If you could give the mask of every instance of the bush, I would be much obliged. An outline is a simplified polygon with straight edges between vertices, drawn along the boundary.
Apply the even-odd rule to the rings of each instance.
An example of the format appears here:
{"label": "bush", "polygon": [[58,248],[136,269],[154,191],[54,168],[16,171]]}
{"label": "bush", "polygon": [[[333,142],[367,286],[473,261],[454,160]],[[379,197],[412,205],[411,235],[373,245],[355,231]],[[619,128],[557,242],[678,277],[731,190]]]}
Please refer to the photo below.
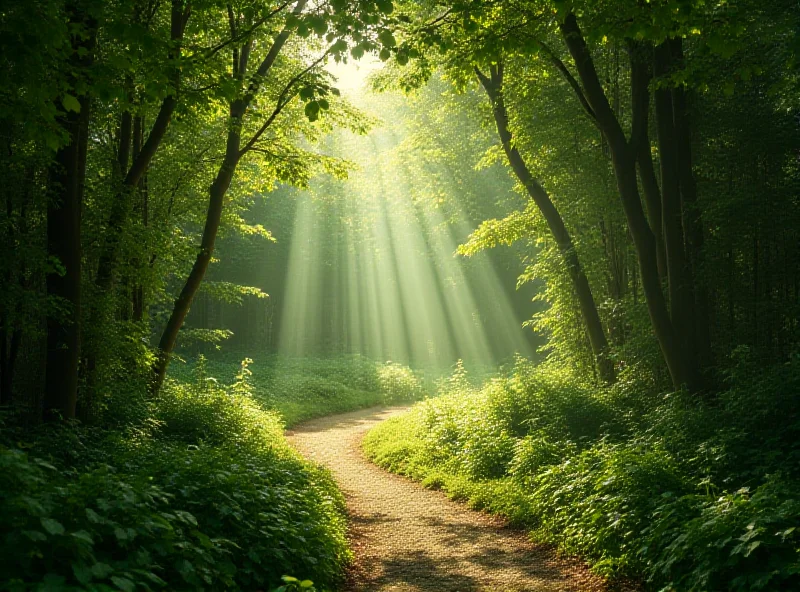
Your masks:
{"label": "bush", "polygon": [[0,517],[0,530],[4,533],[0,553],[0,577],[8,590],[44,589],[49,590],[87,589],[148,590],[165,588],[189,590],[233,585],[233,570],[228,558],[231,545],[226,541],[210,538],[198,530],[195,518],[190,513],[172,508],[169,495],[156,486],[136,482],[128,476],[118,475],[111,467],[103,466],[71,479],[64,478],[54,467],[17,451],[2,449],[0,453],[0,467],[4,476],[0,496],[5,510]]}
{"label": "bush", "polygon": [[413,401],[422,398],[424,393],[421,382],[408,367],[397,363],[387,362],[377,368],[377,373],[379,388],[382,395],[382,402],[388,404]]}
{"label": "bush", "polygon": [[654,521],[644,532],[647,542],[641,553],[647,564],[647,572],[653,581],[667,579],[678,589],[696,591],[707,590],[750,591],[773,590],[794,590],[800,588],[800,502],[798,495],[800,485],[775,474],[751,494],[747,488],[715,498],[704,496],[688,496],[663,505],[653,513]]}
{"label": "bush", "polygon": [[474,388],[458,367],[453,377],[440,383],[440,396],[415,405],[408,413],[378,425],[364,437],[364,452],[380,466],[412,477],[479,508],[503,514],[516,523],[529,527],[537,538],[586,557],[602,574],[635,576],[657,591],[800,590],[800,440],[800,360],[794,358],[784,366],[760,371],[745,356],[737,360],[728,377],[728,389],[712,399],[675,392],[666,396],[637,390],[643,385],[625,378],[609,389],[595,390],[564,371],[518,361],[510,374]]}
{"label": "bush", "polygon": [[[269,590],[283,584],[285,590],[311,589],[311,580],[324,590],[335,587],[350,556],[345,537],[344,501],[329,473],[303,460],[284,440],[281,416],[258,403],[248,361],[241,364],[230,387],[208,376],[208,366],[202,359],[189,383],[170,379],[157,400],[144,403],[143,419],[125,427],[108,430],[70,425],[45,426],[28,432],[6,425],[0,435],[7,444],[29,441],[30,455],[6,446],[0,449],[0,501],[6,510],[0,518],[0,590],[158,590]],[[281,579],[288,574],[301,574],[309,580]]]}

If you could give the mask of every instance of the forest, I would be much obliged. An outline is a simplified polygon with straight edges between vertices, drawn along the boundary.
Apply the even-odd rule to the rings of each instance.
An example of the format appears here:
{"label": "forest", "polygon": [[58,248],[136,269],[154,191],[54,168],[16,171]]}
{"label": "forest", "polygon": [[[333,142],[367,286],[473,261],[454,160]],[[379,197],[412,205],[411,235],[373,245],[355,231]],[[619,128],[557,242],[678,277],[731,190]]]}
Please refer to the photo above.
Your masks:
{"label": "forest", "polygon": [[0,22],[0,591],[381,591],[728,592],[800,590],[800,3],[788,0],[1,0]]}

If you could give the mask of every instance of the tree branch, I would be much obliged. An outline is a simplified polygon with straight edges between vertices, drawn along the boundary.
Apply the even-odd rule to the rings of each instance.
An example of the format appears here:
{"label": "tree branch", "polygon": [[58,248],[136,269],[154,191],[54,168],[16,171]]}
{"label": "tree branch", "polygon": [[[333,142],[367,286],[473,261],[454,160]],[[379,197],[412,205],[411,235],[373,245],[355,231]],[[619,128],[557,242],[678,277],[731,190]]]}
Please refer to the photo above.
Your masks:
{"label": "tree branch", "polygon": [[294,98],[295,94],[288,96],[293,87],[309,72],[323,61],[329,55],[330,49],[301,72],[291,79],[281,92],[278,98],[276,106],[272,113],[260,128],[239,152],[240,157],[252,149],[256,143],[285,107]]}
{"label": "tree branch", "polygon": [[555,54],[551,48],[542,41],[538,41],[538,44],[549,58],[552,64],[561,72],[563,76],[572,88],[582,106],[591,119],[596,123],[596,116],[594,111],[588,101],[583,90],[578,82],[561,59]]}

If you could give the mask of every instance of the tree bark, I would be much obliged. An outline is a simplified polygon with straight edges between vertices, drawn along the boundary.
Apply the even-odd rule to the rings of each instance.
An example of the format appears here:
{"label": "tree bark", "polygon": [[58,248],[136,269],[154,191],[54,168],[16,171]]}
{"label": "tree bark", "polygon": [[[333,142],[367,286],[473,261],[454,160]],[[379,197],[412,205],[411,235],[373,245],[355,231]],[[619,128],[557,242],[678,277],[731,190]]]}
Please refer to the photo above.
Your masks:
{"label": "tree bark", "polygon": [[[45,419],[70,419],[75,417],[77,398],[80,353],[81,303],[81,208],[84,188],[89,119],[90,99],[85,93],[78,97],[80,108],[78,113],[70,111],[64,115],[60,122],[68,137],[68,144],[57,151],[51,171],[51,194],[47,209],[47,249],[50,256],[59,261],[62,271],[47,274],[46,282],[48,298],[63,307],[59,314],[51,314],[47,320],[47,347],[44,404]],[[92,63],[96,31],[96,22],[74,5],[69,8],[72,22],[79,23],[87,30],[83,38],[76,37],[73,41],[71,63],[76,72],[85,73]]]}
{"label": "tree bark", "polygon": [[661,194],[653,163],[649,133],[649,120],[650,102],[649,83],[652,77],[647,58],[652,58],[652,47],[644,44],[631,44],[629,48],[631,67],[631,79],[632,99],[641,118],[637,123],[637,129],[632,134],[632,140],[636,147],[636,158],[645,201],[647,217],[655,240],[658,271],[662,281],[666,282],[668,276],[663,231]]}
{"label": "tree bark", "polygon": [[[144,319],[145,303],[145,297],[144,288],[141,283],[137,283],[133,288],[132,301],[132,320],[135,322],[140,322]],[[133,131],[133,158],[135,159],[141,151],[143,142],[143,117],[140,115],[134,118]],[[145,173],[140,180],[137,188],[140,194],[142,211],[142,222],[145,227],[148,225],[148,206],[147,177]],[[142,261],[137,263],[142,266]]]}
{"label": "tree bark", "polygon": [[[184,0],[172,0],[171,19],[171,35],[172,48],[168,57],[171,71],[169,77],[172,82],[172,92],[163,100],[147,139],[133,159],[130,169],[127,168],[127,148],[124,155],[120,150],[120,164],[124,158],[126,165],[122,169],[123,180],[114,197],[112,210],[107,224],[103,248],[100,254],[95,284],[99,296],[109,293],[112,286],[122,230],[130,214],[133,193],[145,174],[158,150],[170,124],[171,118],[178,103],[177,96],[180,84],[180,68],[172,62],[180,59],[181,50],[180,46],[190,14],[188,7],[184,8]],[[126,119],[130,131],[130,114],[123,114],[123,123]]]}
{"label": "tree bark", "polygon": [[662,79],[671,72],[671,58],[668,40],[655,48],[654,57],[654,76],[662,78],[661,83],[655,90],[655,111],[658,134],[659,159],[661,174],[662,219],[666,254],[671,318],[678,342],[691,359],[696,359],[694,335],[694,300],[693,289],[688,276],[688,264],[684,246],[683,217],[679,179],[678,150],[673,114],[672,94]]}
{"label": "tree bark", "polygon": [[612,158],[612,163],[624,212],[638,256],[641,278],[652,326],[675,388],[686,386],[691,390],[697,390],[698,384],[692,362],[680,346],[676,338],[663,294],[658,270],[655,237],[649,226],[643,210],[636,176],[637,149],[635,145],[644,117],[641,101],[634,101],[632,129],[633,145],[627,140],[619,122],[612,110],[601,84],[591,55],[574,14],[570,13],[560,25],[562,35],[576,66],[587,99],[595,115],[596,122],[607,140]]}
{"label": "tree bark", "polygon": [[[672,91],[674,121],[678,154],[678,171],[688,263],[689,281],[693,284],[695,301],[694,332],[698,361],[701,372],[713,364],[711,342],[709,295],[705,282],[702,277],[704,265],[704,239],[702,218],[697,199],[697,189],[693,171],[691,128],[687,105],[687,94],[684,88],[676,87]],[[677,65],[682,65],[683,60],[682,39],[674,39],[671,44],[673,58]]]}
{"label": "tree bark", "polygon": [[503,148],[513,171],[543,215],[554,238],[567,267],[579,304],[600,378],[604,383],[613,383],[616,379],[613,363],[609,356],[609,347],[607,339],[588,280],[580,263],[575,246],[560,214],[542,185],[532,175],[522,156],[513,144],[508,115],[503,96],[503,64],[491,67],[491,79],[476,68],[476,73],[492,103],[494,117]]}

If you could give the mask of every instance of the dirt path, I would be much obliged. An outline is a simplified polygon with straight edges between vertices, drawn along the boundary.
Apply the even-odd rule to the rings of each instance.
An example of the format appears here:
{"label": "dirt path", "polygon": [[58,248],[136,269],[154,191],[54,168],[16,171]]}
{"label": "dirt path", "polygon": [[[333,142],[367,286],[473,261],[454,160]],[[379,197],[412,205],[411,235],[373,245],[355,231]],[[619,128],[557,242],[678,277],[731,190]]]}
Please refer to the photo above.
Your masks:
{"label": "dirt path", "polygon": [[468,592],[483,590],[501,592],[594,592],[604,590],[603,583],[578,562],[556,558],[551,550],[531,543],[523,532],[505,526],[502,521],[449,500],[442,493],[425,489],[409,480],[390,474],[367,461],[360,450],[360,441],[366,431],[381,421],[401,412],[403,408],[383,409],[374,408],[306,422],[288,433],[289,438],[306,457],[330,468],[346,496],[351,521],[349,537],[356,556],[347,589],[354,591],[404,591]]}

